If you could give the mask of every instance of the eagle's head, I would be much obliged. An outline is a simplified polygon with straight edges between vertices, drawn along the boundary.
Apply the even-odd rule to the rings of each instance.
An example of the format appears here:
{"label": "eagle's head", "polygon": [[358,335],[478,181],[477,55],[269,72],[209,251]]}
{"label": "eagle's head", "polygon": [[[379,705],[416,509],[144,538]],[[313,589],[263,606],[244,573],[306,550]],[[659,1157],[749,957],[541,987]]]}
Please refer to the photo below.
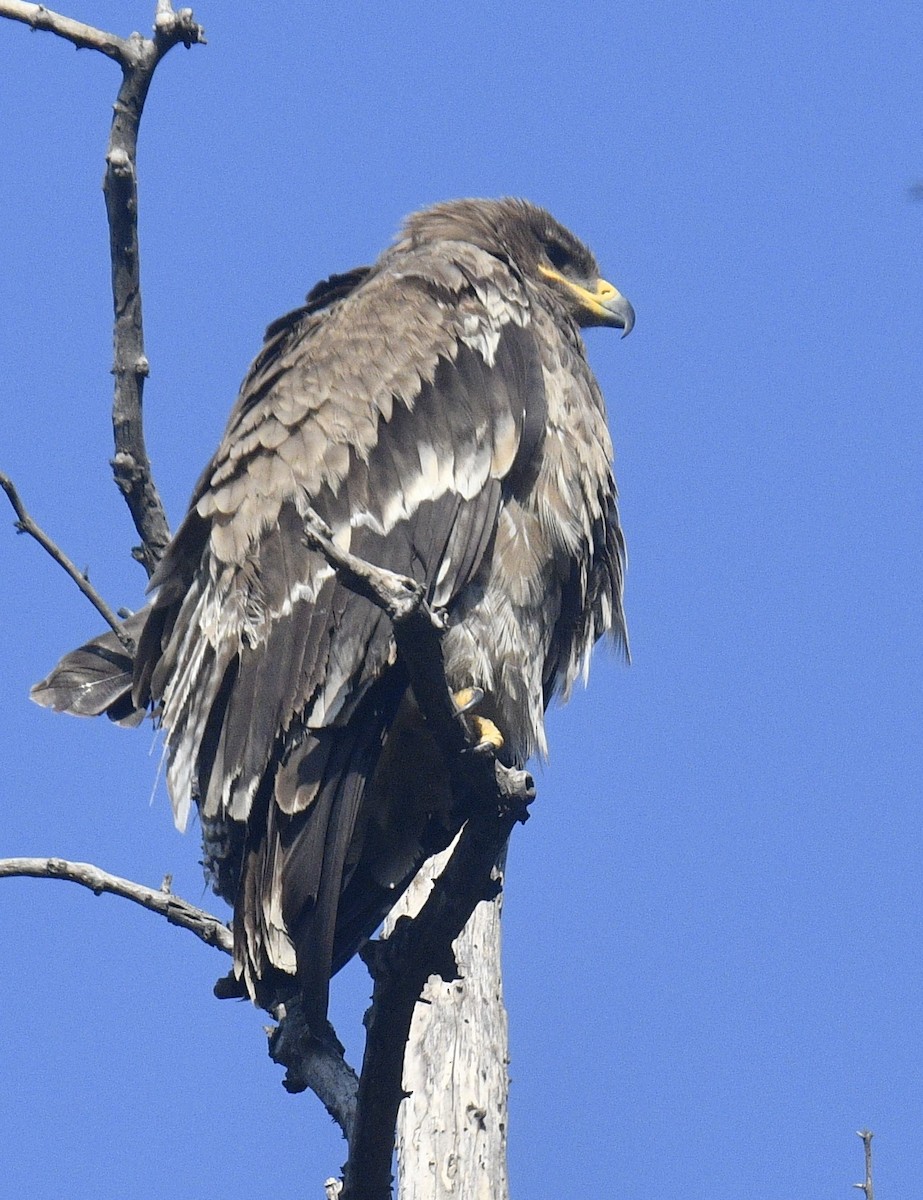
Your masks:
{"label": "eagle's head", "polygon": [[503,198],[498,200],[466,199],[445,202],[416,213],[408,219],[403,231],[405,244],[416,246],[443,240],[468,242],[507,262],[515,272],[536,286],[552,294],[580,327],[607,326],[623,329],[623,337],[630,332],[635,320],[634,310],[626,298],[601,276],[595,257],[587,246],[542,208],[522,199]]}

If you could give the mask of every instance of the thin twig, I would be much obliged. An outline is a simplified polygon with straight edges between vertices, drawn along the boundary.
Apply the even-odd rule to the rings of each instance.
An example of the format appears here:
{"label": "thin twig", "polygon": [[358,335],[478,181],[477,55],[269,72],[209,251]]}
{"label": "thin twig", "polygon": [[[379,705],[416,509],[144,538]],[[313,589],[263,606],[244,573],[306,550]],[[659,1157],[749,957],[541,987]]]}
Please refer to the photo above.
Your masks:
{"label": "thin twig", "polygon": [[869,1130],[861,1130],[856,1133],[863,1140],[865,1161],[865,1181],[852,1185],[856,1188],[865,1191],[866,1200],[874,1200],[872,1173],[872,1149],[871,1145],[874,1134]]}
{"label": "thin twig", "polygon": [[33,519],[26,509],[13,482],[7,475],[0,473],[0,486],[9,499],[17,518],[15,525],[16,531],[33,537],[74,581],[82,592],[112,628],[125,648],[131,652],[135,649],[130,639],[125,635],[120,619],[90,583],[85,572],[80,571],[72,561]]}
{"label": "thin twig", "polygon": [[[106,872],[92,864],[67,861],[59,858],[0,858],[0,878],[27,877],[64,880],[81,885],[98,895],[104,892],[127,899],[166,918],[169,923],[187,929],[204,943],[233,955],[233,935],[228,926],[213,915],[173,894],[171,890],[171,876],[165,876],[160,889],[154,889]],[[297,1010],[285,1036],[279,1037],[282,1027],[271,1031],[271,1054],[274,1060],[288,1067],[287,1086],[289,1091],[301,1091],[309,1088],[317,1094],[347,1137],[354,1119],[358,1081],[356,1074],[345,1060],[344,1051],[330,1026],[326,1039],[308,1038],[296,1039]]]}
{"label": "thin twig", "polygon": [[173,894],[168,888],[154,889],[108,873],[91,864],[67,861],[59,858],[11,858],[0,860],[0,877],[27,877],[60,879],[79,884],[98,895],[105,892],[128,899],[137,904],[166,918],[170,923],[187,929],[204,942],[230,955],[233,951],[233,940],[230,928],[216,917]]}

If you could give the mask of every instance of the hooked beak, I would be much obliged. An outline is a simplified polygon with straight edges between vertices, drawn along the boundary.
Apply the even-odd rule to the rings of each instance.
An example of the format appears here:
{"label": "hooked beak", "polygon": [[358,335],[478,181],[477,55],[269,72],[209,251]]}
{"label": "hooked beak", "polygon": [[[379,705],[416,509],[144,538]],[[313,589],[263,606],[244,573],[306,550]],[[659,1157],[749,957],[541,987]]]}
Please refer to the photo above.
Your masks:
{"label": "hooked beak", "polygon": [[589,293],[594,309],[598,306],[604,319],[600,320],[599,324],[610,325],[622,329],[624,338],[631,332],[635,322],[635,314],[631,303],[613,285],[600,278],[595,293]]}
{"label": "hooked beak", "polygon": [[539,271],[547,278],[566,288],[578,301],[578,321],[581,326],[607,326],[623,329],[623,338],[630,333],[635,323],[635,315],[632,305],[614,286],[604,279],[597,279],[593,291],[576,283],[552,268],[539,264]]}

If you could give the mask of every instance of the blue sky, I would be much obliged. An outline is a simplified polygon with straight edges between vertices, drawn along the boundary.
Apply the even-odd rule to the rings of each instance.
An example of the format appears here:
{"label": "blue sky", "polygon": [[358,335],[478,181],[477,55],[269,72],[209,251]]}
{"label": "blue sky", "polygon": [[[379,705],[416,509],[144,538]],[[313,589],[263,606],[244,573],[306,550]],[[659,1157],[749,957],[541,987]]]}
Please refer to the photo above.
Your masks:
{"label": "blue sky", "polygon": [[[923,837],[920,812],[921,256],[923,209],[908,192],[923,175],[923,11],[912,3],[608,4],[279,3],[264,13],[205,0],[196,9],[210,43],[164,61],[148,101],[140,155],[149,449],[175,525],[268,321],[295,304],[317,278],[374,258],[408,211],[448,196],[521,194],[544,204],[585,239],[639,315],[629,340],[589,330],[589,355],[608,399],[630,559],[627,596],[634,665],[598,651],[588,690],[550,718],[551,763],[539,773],[539,802],[512,845],[504,927],[512,1048],[512,1196],[584,1195],[723,1200],[848,1196],[861,1174],[860,1126],[874,1129],[878,1195],[913,1196],[923,1177]],[[11,1194],[154,1197],[315,1194],[344,1158],[337,1134],[313,1097],[289,1098],[265,1052],[259,1012],[211,998],[221,956],[130,905],[51,882],[5,881],[0,888],[4,981],[0,1018],[0,1162]],[[3,359],[0,458],[34,513],[114,604],[139,605],[144,576],[127,554],[134,534],[108,473],[111,333],[106,230],[99,182],[117,67],[100,57],[0,22],[0,343]],[[172,829],[153,734],[53,717],[26,702],[27,687],[100,622],[67,578],[3,517],[0,538],[3,801],[0,854],[58,854],[156,885],[170,871],[180,894],[205,904],[196,840]],[[149,25],[153,3],[85,1],[72,14],[123,33]],[[347,969],[334,1003],[344,1036],[368,996],[361,968]]]}

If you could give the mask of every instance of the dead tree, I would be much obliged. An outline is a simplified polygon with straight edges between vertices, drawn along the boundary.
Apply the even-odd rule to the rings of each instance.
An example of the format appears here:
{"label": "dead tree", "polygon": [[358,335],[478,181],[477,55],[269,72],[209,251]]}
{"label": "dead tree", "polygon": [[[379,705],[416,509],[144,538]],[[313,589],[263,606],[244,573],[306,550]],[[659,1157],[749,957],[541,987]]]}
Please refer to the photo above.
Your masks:
{"label": "dead tree", "polygon": [[[419,585],[342,553],[319,522],[305,533],[347,584],[387,612],[416,696],[439,740],[466,822],[454,846],[425,867],[389,923],[388,935],[362,952],[373,981],[364,1059],[359,1075],[349,1066],[333,1029],[323,1041],[308,1033],[296,1001],[272,1007],[271,1057],[286,1068],[284,1086],[293,1093],[312,1088],[341,1127],[350,1148],[342,1182],[328,1180],[328,1195],[341,1194],[344,1200],[385,1200],[392,1195],[391,1165],[398,1108],[402,1111],[399,1144],[401,1195],[410,1200],[442,1196],[506,1195],[506,1023],[499,969],[499,909],[502,853],[514,824],[524,820],[535,789],[526,772],[509,770],[477,751],[467,723],[450,698],[442,666],[439,615],[429,611]],[[189,9],[174,10],[169,0],[157,0],[153,37],[119,37],[22,0],[0,0],[0,15],[114,59],[123,72],[107,149],[104,190],[110,237],[114,323],[113,477],[130,510],[141,543],[131,552],[150,576],[171,536],[145,447],[141,400],[149,365],[144,350],[138,235],[137,138],[145,101],[159,61],[175,46],[205,43],[204,32]],[[229,954],[231,933],[221,920],[173,895],[167,878],[158,890],[116,877],[93,865],[54,858],[17,858],[0,861],[0,875],[57,878],[130,899]],[[75,582],[122,638],[120,618],[30,514],[12,479],[0,473],[0,484],[14,509],[16,529],[36,539]],[[457,1046],[450,1071],[441,1052],[449,1035]]]}

